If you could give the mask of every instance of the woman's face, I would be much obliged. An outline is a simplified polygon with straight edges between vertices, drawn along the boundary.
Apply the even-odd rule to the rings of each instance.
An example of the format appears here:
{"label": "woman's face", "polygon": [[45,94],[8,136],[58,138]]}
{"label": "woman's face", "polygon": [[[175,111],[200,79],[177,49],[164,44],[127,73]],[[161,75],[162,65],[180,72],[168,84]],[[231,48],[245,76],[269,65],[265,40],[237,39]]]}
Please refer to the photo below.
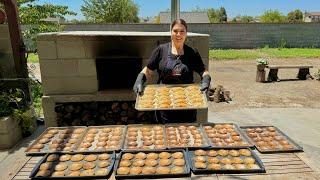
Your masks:
{"label": "woman's face", "polygon": [[187,33],[185,26],[181,24],[175,24],[172,29],[171,32],[171,37],[172,41],[176,44],[182,44],[184,43],[186,39]]}

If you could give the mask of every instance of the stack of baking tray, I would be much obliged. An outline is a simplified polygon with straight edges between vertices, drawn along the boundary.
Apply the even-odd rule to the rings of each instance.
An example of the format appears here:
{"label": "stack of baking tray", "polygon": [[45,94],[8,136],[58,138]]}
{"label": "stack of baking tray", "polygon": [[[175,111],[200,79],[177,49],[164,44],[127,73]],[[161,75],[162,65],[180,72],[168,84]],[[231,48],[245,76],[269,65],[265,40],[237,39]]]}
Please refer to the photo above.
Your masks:
{"label": "stack of baking tray", "polygon": [[249,141],[253,143],[260,153],[265,153],[286,152],[290,152],[301,151],[304,149],[296,143],[290,138],[277,128],[273,126],[241,126],[241,128],[249,140]]}
{"label": "stack of baking tray", "polygon": [[248,141],[247,137],[242,134],[242,132],[236,124],[228,123],[203,123],[202,126],[203,131],[205,134],[210,143],[210,146],[214,147],[227,148],[242,148],[253,147],[254,145],[249,141]]}
{"label": "stack of baking tray", "polygon": [[142,95],[137,96],[136,101],[135,108],[140,111],[163,110],[180,110],[185,109],[183,110],[194,109],[204,109],[208,108],[207,99],[206,94],[200,91],[200,87],[199,84],[181,84],[171,85],[159,84],[157,85],[150,85],[146,86],[144,91]]}
{"label": "stack of baking tray", "polygon": [[209,147],[209,143],[208,140],[204,134],[201,127],[198,123],[181,123],[177,124],[165,124],[166,132],[167,146],[169,149],[174,148],[184,148],[189,147],[187,148],[200,147]]}
{"label": "stack of baking tray", "polygon": [[118,179],[151,178],[159,178],[182,177],[190,177],[190,169],[187,158],[187,155],[184,150],[180,149],[175,150],[155,150],[149,151],[151,150],[146,151],[140,150],[142,151],[122,151],[118,157],[117,162],[115,166],[115,178]]}
{"label": "stack of baking tray", "polygon": [[112,174],[112,170],[115,160],[115,152],[98,152],[76,153],[65,153],[57,152],[55,153],[49,153],[41,160],[40,160],[31,173],[30,178],[35,179],[65,179],[69,178],[76,179],[84,178],[91,179],[104,178],[108,178]]}
{"label": "stack of baking tray", "polygon": [[25,151],[27,155],[43,155],[50,152],[72,152],[75,148],[76,150],[77,145],[82,138],[86,130],[86,126],[74,126],[70,127],[50,127],[45,130]]}
{"label": "stack of baking tray", "polygon": [[193,173],[196,174],[210,174],[225,173],[223,174],[230,173],[262,173],[266,171],[263,164],[259,157],[249,148],[234,148],[230,149],[212,148],[201,148],[199,149],[187,149],[187,155],[189,159],[189,163]]}
{"label": "stack of baking tray", "polygon": [[78,152],[84,152],[103,151],[117,151],[117,152],[121,150],[123,146],[126,130],[126,126],[122,125],[110,125],[108,126],[89,126],[82,140],[79,142],[75,151]]}

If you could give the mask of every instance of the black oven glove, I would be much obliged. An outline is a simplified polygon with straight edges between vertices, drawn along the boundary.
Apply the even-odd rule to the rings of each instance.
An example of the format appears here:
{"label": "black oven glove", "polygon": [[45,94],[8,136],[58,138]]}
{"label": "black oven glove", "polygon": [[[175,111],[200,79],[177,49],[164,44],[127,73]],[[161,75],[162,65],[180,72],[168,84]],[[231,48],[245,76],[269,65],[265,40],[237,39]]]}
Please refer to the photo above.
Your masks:
{"label": "black oven glove", "polygon": [[146,81],[146,77],[144,73],[139,73],[136,79],[135,83],[133,87],[133,91],[137,94],[141,94],[143,91],[143,85]]}
{"label": "black oven glove", "polygon": [[206,74],[208,75],[205,75],[202,77],[200,90],[203,91],[205,91],[209,89],[210,85],[211,79],[210,75]]}

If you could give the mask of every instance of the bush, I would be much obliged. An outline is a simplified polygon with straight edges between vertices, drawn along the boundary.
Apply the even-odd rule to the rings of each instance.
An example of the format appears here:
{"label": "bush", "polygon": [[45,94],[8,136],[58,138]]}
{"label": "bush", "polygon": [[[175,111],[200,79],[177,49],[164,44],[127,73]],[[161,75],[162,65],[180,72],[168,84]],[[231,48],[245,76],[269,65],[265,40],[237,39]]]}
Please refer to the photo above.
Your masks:
{"label": "bush", "polygon": [[8,94],[4,92],[1,92],[0,97],[0,117],[3,117],[11,115],[13,113],[13,109],[10,105],[10,98]]}

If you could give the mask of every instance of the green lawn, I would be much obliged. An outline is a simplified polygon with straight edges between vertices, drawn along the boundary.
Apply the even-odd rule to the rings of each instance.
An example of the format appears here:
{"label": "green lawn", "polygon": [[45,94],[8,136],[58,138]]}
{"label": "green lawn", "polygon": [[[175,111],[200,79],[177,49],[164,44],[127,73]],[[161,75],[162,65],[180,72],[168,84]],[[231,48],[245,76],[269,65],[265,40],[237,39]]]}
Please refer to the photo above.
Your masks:
{"label": "green lawn", "polygon": [[275,58],[320,58],[320,49],[316,48],[263,48],[259,49],[245,49],[241,50],[229,49],[225,50],[217,49],[213,49],[209,51],[209,58],[212,59],[218,60],[229,59],[255,59],[260,57]]}
{"label": "green lawn", "polygon": [[29,53],[28,55],[27,62],[30,63],[38,63],[39,61],[38,55],[33,53]]}

